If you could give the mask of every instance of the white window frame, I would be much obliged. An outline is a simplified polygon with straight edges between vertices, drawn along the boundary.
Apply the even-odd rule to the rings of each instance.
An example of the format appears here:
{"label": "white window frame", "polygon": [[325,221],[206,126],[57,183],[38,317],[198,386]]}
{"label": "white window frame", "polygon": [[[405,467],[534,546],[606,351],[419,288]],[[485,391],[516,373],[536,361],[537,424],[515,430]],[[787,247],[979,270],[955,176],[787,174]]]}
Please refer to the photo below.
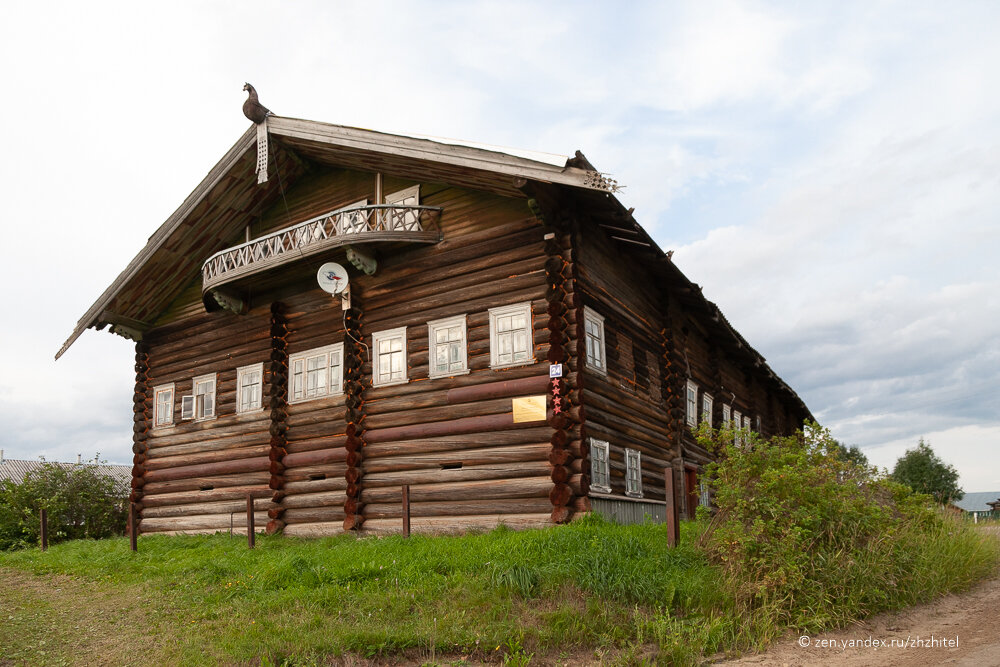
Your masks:
{"label": "white window frame", "polygon": [[642,473],[641,460],[641,452],[635,449],[625,448],[626,470],[626,495],[630,497],[639,498],[643,497]]}
{"label": "white window frame", "polygon": [[722,409],[722,427],[724,428],[728,427],[730,422],[732,418],[732,407],[728,404],[723,404]]}
{"label": "white window frame", "polygon": [[[371,212],[362,210],[341,215],[342,223],[337,230],[339,234],[351,234],[370,230],[368,214]],[[340,211],[368,206],[368,199],[366,198],[340,208]]]}
{"label": "white window frame", "polygon": [[[420,185],[418,184],[384,196],[383,201],[385,205],[420,205]],[[387,227],[392,230],[420,231],[419,215],[418,211],[408,211],[397,221],[396,216],[386,210],[387,220]]]}
{"label": "white window frame", "polygon": [[[154,415],[153,428],[164,428],[174,426],[174,407],[175,387],[174,383],[171,383],[154,387]],[[161,421],[160,396],[165,393],[169,393],[170,397],[168,402],[169,406],[166,413]]]}
{"label": "white window frame", "polygon": [[590,448],[591,476],[590,488],[598,492],[611,493],[610,480],[610,444],[606,441],[598,440],[594,438],[590,438]]}
{"label": "white window frame", "polygon": [[686,422],[689,427],[697,427],[697,406],[698,385],[694,381],[689,379],[686,383]]}
{"label": "white window frame", "polygon": [[712,395],[704,391],[702,398],[701,421],[707,423],[709,427],[713,426],[712,416],[714,401]]}
{"label": "white window frame", "polygon": [[[428,322],[428,334],[429,352],[428,356],[429,378],[450,377],[469,373],[468,360],[467,317],[464,315]],[[449,354],[448,368],[442,370],[437,367],[437,349],[440,344],[449,347],[456,341],[448,341],[444,343],[437,343],[437,335],[438,331],[451,329],[460,326],[460,358],[458,362],[461,367],[454,369],[450,368],[452,362]]]}
{"label": "white window frame", "polygon": [[[245,414],[263,410],[263,362],[255,364],[249,365],[237,368],[236,399],[236,410],[237,414]],[[247,382],[247,377],[255,373],[259,375],[256,384],[256,405],[252,403],[248,405],[244,403],[244,390],[251,386]]]}
{"label": "white window frame", "polygon": [[[535,363],[534,351],[532,311],[530,302],[515,304],[489,309],[490,327],[490,345],[491,369],[497,369],[528,365]],[[500,333],[498,329],[498,320],[505,317],[523,315],[526,322],[527,358],[522,360],[513,360],[514,352],[512,354],[512,361],[500,363],[499,358],[499,345]]]}
{"label": "white window frame", "polygon": [[744,432],[749,432],[751,429],[751,420],[749,415],[744,415],[743,420],[743,428]]}
{"label": "white window frame", "polygon": [[[343,342],[295,353],[289,356],[288,365],[289,374],[288,381],[288,404],[299,403],[331,396],[341,395],[343,391]],[[325,357],[322,367],[325,379],[321,386],[317,385],[313,395],[308,394],[308,360]],[[297,376],[301,376],[300,396],[296,396],[296,384]],[[297,373],[296,368],[297,363],[301,363],[301,370]],[[333,364],[335,358],[339,363]],[[318,368],[312,370],[318,372]]]}
{"label": "white window frame", "polygon": [[[586,361],[587,366],[603,375],[607,374],[606,353],[606,341],[604,333],[604,317],[596,312],[588,306],[584,306],[585,339]],[[595,329],[591,333],[591,327]]]}
{"label": "white window frame", "polygon": [[[217,404],[216,400],[217,392],[217,374],[213,373],[193,378],[192,385],[192,393],[195,405],[194,416],[194,421],[201,421],[215,419],[217,414]],[[199,392],[199,386],[210,385],[210,390]],[[198,399],[202,396],[211,396],[210,400],[206,398]],[[205,406],[210,403],[210,407]]]}
{"label": "white window frame", "polygon": [[[378,387],[408,383],[408,364],[406,326],[393,329],[375,332],[372,337],[372,387]],[[381,343],[391,341],[399,338],[401,342],[401,351],[389,352],[390,355],[401,352],[402,358],[402,364],[401,377],[391,378],[392,371],[390,366],[389,372],[390,378],[386,380],[381,380],[381,355],[379,349]]]}
{"label": "white window frame", "polygon": [[742,428],[742,415],[740,411],[734,410],[733,422],[734,438],[734,443],[739,446],[743,445]]}

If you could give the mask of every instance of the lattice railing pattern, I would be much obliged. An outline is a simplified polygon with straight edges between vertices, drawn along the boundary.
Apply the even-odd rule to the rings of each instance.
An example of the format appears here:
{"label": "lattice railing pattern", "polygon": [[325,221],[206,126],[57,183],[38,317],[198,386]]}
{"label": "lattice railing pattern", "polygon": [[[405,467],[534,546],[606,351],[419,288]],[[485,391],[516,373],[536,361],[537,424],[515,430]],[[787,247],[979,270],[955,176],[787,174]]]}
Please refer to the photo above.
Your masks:
{"label": "lattice railing pattern", "polygon": [[263,263],[272,263],[287,254],[303,254],[310,249],[334,238],[357,235],[360,242],[363,236],[377,234],[381,236],[394,233],[422,232],[421,216],[425,211],[440,214],[441,208],[415,205],[369,205],[337,210],[222,251],[209,258],[203,265],[203,283],[212,282],[230,272],[236,272]]}

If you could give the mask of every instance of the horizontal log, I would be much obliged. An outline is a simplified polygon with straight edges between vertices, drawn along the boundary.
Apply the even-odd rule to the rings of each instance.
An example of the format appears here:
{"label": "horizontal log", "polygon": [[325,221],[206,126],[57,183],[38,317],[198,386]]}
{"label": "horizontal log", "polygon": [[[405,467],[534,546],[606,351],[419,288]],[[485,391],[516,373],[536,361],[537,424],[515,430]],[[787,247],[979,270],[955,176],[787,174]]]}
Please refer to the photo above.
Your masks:
{"label": "horizontal log", "polygon": [[258,457],[268,455],[271,446],[265,443],[251,446],[187,454],[178,456],[162,457],[148,457],[144,464],[145,469],[149,471],[181,466]]}
{"label": "horizontal log", "polygon": [[299,523],[285,526],[282,532],[285,536],[311,538],[333,536],[341,534],[344,532],[342,521],[335,521],[331,522]]}
{"label": "horizontal log", "polygon": [[[230,526],[246,526],[246,512],[230,514],[229,513],[221,514],[195,515],[181,517],[170,517],[142,519],[139,524],[140,533],[148,533],[167,530],[180,531],[203,529],[214,529],[218,531],[228,531]],[[268,520],[267,511],[254,512],[254,522],[263,529]]]}
{"label": "horizontal log", "polygon": [[365,434],[365,438],[368,443],[375,443],[414,438],[423,438],[474,433],[506,429],[526,428],[539,425],[540,422],[526,422],[519,424],[514,424],[512,411],[507,413],[454,419],[447,421],[425,424],[418,424],[379,429],[372,429]]}
{"label": "horizontal log", "polygon": [[[466,516],[471,515],[541,513],[552,510],[548,498],[521,498],[510,500],[481,500],[420,502],[410,503],[410,517]],[[364,506],[363,513],[367,521],[374,519],[402,517],[402,503],[378,503]]]}
{"label": "horizontal log", "polygon": [[500,398],[511,397],[533,394],[546,393],[549,389],[551,381],[547,375],[542,375],[526,378],[507,380],[452,389],[448,391],[447,400],[449,404],[456,404]]}
{"label": "horizontal log", "polygon": [[202,491],[202,490],[172,493],[150,494],[143,495],[142,505],[146,508],[174,505],[182,505],[190,503],[208,502],[240,499],[245,500],[248,493],[259,499],[269,499],[272,494],[269,490],[257,485],[252,486],[234,486]]}
{"label": "horizontal log", "polygon": [[[262,432],[266,432],[269,423],[268,414],[264,412],[242,415],[222,415],[213,420],[197,422],[191,421],[180,422],[171,427],[153,429],[149,431],[150,446],[165,451],[169,447],[193,443],[198,445],[208,437],[212,440],[221,441],[227,437],[243,444],[255,444],[254,436]],[[178,447],[177,451],[172,451],[163,455],[179,454],[188,451]]]}
{"label": "horizontal log", "polygon": [[324,479],[306,479],[286,481],[283,490],[286,495],[282,502],[285,503],[290,496],[300,494],[307,494],[317,492],[338,490],[342,491],[347,489],[347,482],[343,475],[328,476]]}
{"label": "horizontal log", "polygon": [[[450,482],[416,485],[410,487],[410,502],[473,499],[499,499],[543,497],[547,496],[552,487],[552,481],[546,476],[521,478],[459,482]],[[402,490],[396,486],[381,488],[362,488],[360,499],[364,504],[382,502],[401,502]]]}
{"label": "horizontal log", "polygon": [[364,457],[366,461],[378,458],[390,457],[478,448],[489,446],[497,446],[538,443],[551,436],[551,428],[544,425],[525,429],[465,434],[406,440],[369,443],[364,449]]}
{"label": "horizontal log", "polygon": [[328,506],[326,507],[312,507],[288,509],[282,514],[282,519],[286,524],[286,528],[297,523],[307,523],[333,521],[343,521],[345,517],[343,506]]}
{"label": "horizontal log", "polygon": [[[448,534],[462,533],[475,530],[491,530],[502,524],[513,529],[540,528],[550,526],[550,511],[542,513],[504,514],[492,514],[455,517],[424,517],[410,518],[411,533]],[[402,532],[402,519],[371,519],[365,521],[363,531],[367,534],[388,534]]]}
{"label": "horizontal log", "polygon": [[287,486],[289,482],[297,482],[312,479],[317,480],[335,478],[343,478],[348,467],[342,463],[331,463],[327,464],[322,464],[290,468],[286,469],[283,474],[286,493],[288,490]]}
{"label": "horizontal log", "polygon": [[166,469],[147,471],[144,476],[146,484],[198,477],[206,477],[236,473],[242,473],[257,472],[263,470],[268,470],[270,462],[266,456],[251,458],[175,467]]}
{"label": "horizontal log", "polygon": [[[234,514],[242,512],[245,517],[247,509],[247,503],[245,497],[243,499],[161,506],[143,508],[141,519],[169,517],[176,517],[196,515],[230,513]],[[254,504],[255,511],[266,511],[278,505],[266,499],[255,499]]]}
{"label": "horizontal log", "polygon": [[[427,424],[449,420],[453,420],[464,415],[472,417],[497,414],[503,412],[510,412],[512,408],[511,398],[499,398],[460,405],[445,405],[415,409],[402,404],[390,411],[379,413],[375,413],[375,405],[370,409],[366,409],[367,416],[365,422],[370,429],[381,429],[410,426],[416,424]],[[387,399],[394,401],[407,399]]]}
{"label": "horizontal log", "polygon": [[259,472],[203,477],[187,478],[162,482],[147,483],[144,487],[144,493],[149,494],[169,493],[176,492],[239,486],[258,486],[265,489],[271,477],[269,472]]}
{"label": "horizontal log", "polygon": [[546,461],[509,462],[499,465],[493,463],[474,466],[464,466],[459,469],[442,469],[438,468],[385,472],[370,472],[365,474],[362,485],[366,488],[392,486],[471,481],[475,480],[506,479],[524,477],[541,477],[550,474],[551,467]]}
{"label": "horizontal log", "polygon": [[550,443],[536,443],[523,445],[503,446],[465,450],[452,452],[438,452],[418,455],[400,456],[389,458],[366,459],[361,466],[367,473],[375,472],[433,468],[438,469],[442,466],[471,466],[491,463],[496,464],[527,461],[545,461],[551,448]]}
{"label": "horizontal log", "polygon": [[343,489],[333,491],[324,491],[312,493],[289,493],[282,499],[281,506],[287,509],[295,508],[314,507],[322,507],[333,506],[342,507],[347,497]]}
{"label": "horizontal log", "polygon": [[334,449],[322,449],[288,454],[283,458],[282,463],[287,468],[306,466],[312,466],[329,463],[337,463],[346,461],[347,450],[342,447]]}

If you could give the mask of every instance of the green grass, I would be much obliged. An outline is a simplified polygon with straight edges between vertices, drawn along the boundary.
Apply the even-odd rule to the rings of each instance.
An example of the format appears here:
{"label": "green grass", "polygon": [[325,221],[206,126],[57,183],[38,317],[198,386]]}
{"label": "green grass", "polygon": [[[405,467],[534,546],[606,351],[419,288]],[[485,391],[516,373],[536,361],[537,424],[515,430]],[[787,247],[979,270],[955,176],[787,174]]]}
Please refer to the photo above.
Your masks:
{"label": "green grass", "polygon": [[[730,585],[696,545],[701,525],[684,522],[681,547],[669,550],[663,525],[619,526],[591,516],[570,525],[517,532],[501,528],[485,534],[441,537],[331,538],[314,540],[261,536],[252,552],[243,538],[226,536],[141,537],[139,554],[129,553],[127,540],[73,541],[40,550],[0,553],[0,582],[19,577],[16,587],[0,599],[0,664],[86,664],[102,654],[130,655],[129,664],[323,664],[326,660],[382,657],[422,662],[472,659],[525,665],[541,656],[571,664],[582,656],[601,656],[606,664],[687,664],[716,651],[759,645],[779,630],[763,618],[750,623],[735,615]],[[930,536],[916,534],[906,543],[904,571],[912,574],[887,592],[883,580],[862,581],[875,603],[867,612],[898,607],[967,585],[994,569],[998,559],[997,540],[949,522],[950,528]],[[72,640],[93,625],[103,625],[102,636],[72,648]],[[148,628],[156,628],[153,638],[140,642]]]}
{"label": "green grass", "polygon": [[657,619],[701,613],[723,598],[715,571],[693,544],[694,525],[685,526],[685,545],[668,550],[665,529],[659,525],[619,526],[590,518],[564,527],[518,532],[502,528],[485,534],[452,537],[358,538],[349,535],[313,541],[261,536],[254,551],[248,550],[243,539],[224,536],[142,537],[138,554],[129,553],[127,540],[75,541],[54,546],[45,553],[35,550],[0,554],[0,566],[25,569],[38,574],[68,574],[112,587],[149,589],[176,611],[177,642],[165,648],[166,659],[193,664],[252,661],[264,656],[274,663],[349,653],[365,656],[440,654],[515,655],[585,646],[608,650],[641,640]]}

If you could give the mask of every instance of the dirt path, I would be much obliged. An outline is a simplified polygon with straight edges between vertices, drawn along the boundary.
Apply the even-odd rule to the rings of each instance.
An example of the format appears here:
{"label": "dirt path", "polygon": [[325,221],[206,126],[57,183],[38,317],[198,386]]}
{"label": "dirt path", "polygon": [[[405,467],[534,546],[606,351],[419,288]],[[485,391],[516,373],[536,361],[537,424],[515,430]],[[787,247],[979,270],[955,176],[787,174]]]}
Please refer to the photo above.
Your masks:
{"label": "dirt path", "polygon": [[11,568],[0,568],[0,667],[11,665],[134,665],[156,664],[167,639],[161,631],[158,606],[147,592],[136,590],[123,591],[100,583],[63,575],[50,574],[41,576]]}
{"label": "dirt path", "polygon": [[[949,665],[964,667],[1000,666],[1000,626],[997,622],[997,612],[1000,608],[1000,575],[984,582],[965,593],[947,596],[928,604],[917,606],[896,614],[879,615],[855,627],[805,638],[790,636],[781,640],[765,653],[716,664],[723,665],[755,665],[761,667],[793,667],[822,664],[837,667],[857,667],[867,665],[882,667]],[[1000,528],[990,528],[996,535],[1000,540]]]}

